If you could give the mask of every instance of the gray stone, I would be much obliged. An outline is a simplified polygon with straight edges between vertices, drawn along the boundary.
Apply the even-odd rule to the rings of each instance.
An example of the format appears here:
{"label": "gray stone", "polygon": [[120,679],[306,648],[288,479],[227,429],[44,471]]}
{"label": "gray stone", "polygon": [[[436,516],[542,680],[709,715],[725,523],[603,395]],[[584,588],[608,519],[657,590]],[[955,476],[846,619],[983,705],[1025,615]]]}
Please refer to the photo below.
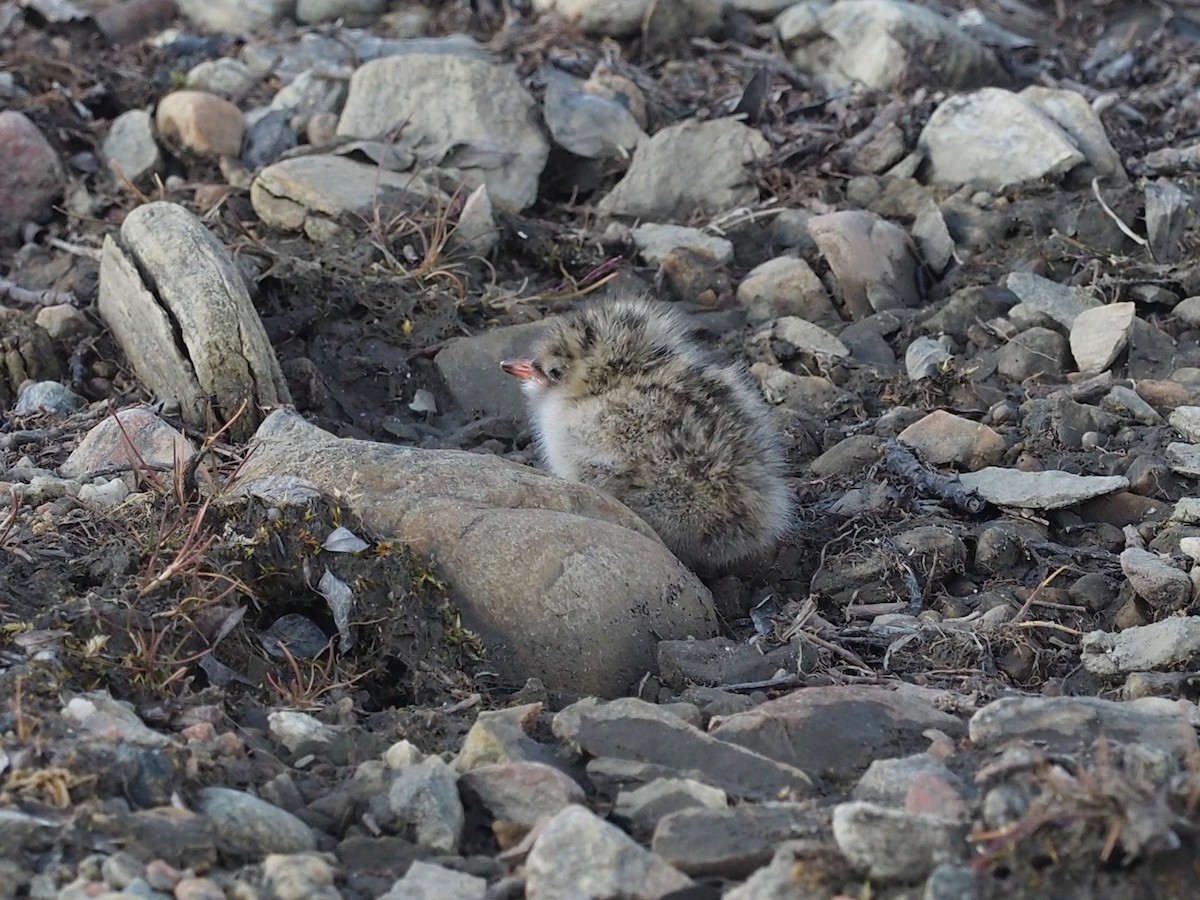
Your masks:
{"label": "gray stone", "polygon": [[1076,317],[1084,311],[1102,306],[1091,288],[1065,286],[1031,273],[1013,272],[1006,277],[1004,284],[1007,289],[1018,296],[1024,305],[1045,315],[1066,329],[1070,329]]}
{"label": "gray stone", "polygon": [[909,790],[921,777],[931,777],[952,787],[960,792],[965,791],[965,785],[942,761],[926,753],[921,753],[900,758],[877,759],[872,762],[853,789],[851,798],[903,809]]}
{"label": "gray stone", "polygon": [[430,756],[424,760],[399,770],[388,791],[387,806],[396,824],[412,830],[414,840],[420,846],[447,853],[456,853],[462,837],[465,817],[457,786],[458,773],[437,756]]}
{"label": "gray stone", "polygon": [[1071,326],[1070,337],[1071,350],[1080,371],[1086,373],[1095,373],[1107,369],[1125,347],[1132,332],[1135,316],[1135,303],[1121,302],[1083,311],[1076,317]]}
{"label": "gray stone", "polygon": [[280,367],[239,271],[223,244],[188,210],[171,202],[153,202],[137,207],[125,217],[118,236],[106,236],[100,263],[99,311],[146,388],[161,398],[179,401],[184,420],[201,429],[230,420],[241,410],[229,433],[236,440],[245,440],[262,421],[263,410],[292,402]]}
{"label": "gray stone", "polygon": [[546,69],[543,76],[548,79],[543,100],[543,115],[555,143],[577,156],[589,159],[627,158],[647,136],[628,106],[616,99],[588,89],[587,83],[554,69]]}
{"label": "gray stone", "polygon": [[114,179],[120,184],[125,180],[136,185],[164,169],[164,161],[156,140],[153,119],[148,111],[134,108],[123,113],[114,120],[102,146],[102,154]]}
{"label": "gray stone", "polygon": [[430,451],[337,438],[306,423],[294,412],[274,412],[255,435],[255,452],[241,470],[239,483],[244,491],[255,478],[300,475],[329,492],[345,492],[349,476],[354,486],[344,499],[373,533],[403,539],[414,552],[434,556],[466,625],[480,636],[488,651],[489,666],[518,682],[538,676],[550,689],[580,694],[618,695],[653,667],[657,640],[714,635],[718,626],[709,591],[672,556],[651,529],[621,504],[598,491],[489,456],[455,451]]}
{"label": "gray stone", "polygon": [[708,234],[699,229],[675,225],[644,224],[632,229],[633,240],[645,262],[652,265],[661,265],[666,257],[675,249],[682,247],[711,256],[716,264],[724,265],[733,261],[734,254],[733,245],[729,240]]}
{"label": "gray stone", "polygon": [[1191,599],[1193,591],[1191,581],[1187,573],[1173,566],[1157,554],[1140,548],[1129,548],[1121,553],[1122,570],[1138,595],[1154,607],[1166,611],[1173,611],[1182,607]]}
{"label": "gray stone", "polygon": [[1122,476],[1084,476],[1056,470],[1033,472],[997,467],[988,467],[976,472],[960,474],[959,479],[965,488],[976,492],[987,501],[999,506],[1039,509],[1058,509],[1128,488],[1128,480]]}
{"label": "gray stone", "polygon": [[612,811],[614,818],[628,825],[635,834],[649,834],[663,817],[679,811],[693,808],[724,809],[728,804],[727,794],[720,789],[686,778],[658,778],[637,788],[619,790]]}
{"label": "gray stone", "polygon": [[177,5],[181,14],[202,29],[214,33],[238,34],[264,30],[291,14],[295,7],[296,0],[178,0]]}
{"label": "gray stone", "polygon": [[583,712],[577,738],[580,748],[591,756],[610,756],[672,767],[677,772],[723,789],[733,797],[763,800],[779,798],[784,792],[796,797],[809,796],[813,791],[810,778],[800,769],[781,763],[734,743],[718,739],[651,704],[626,698],[621,701],[602,705]]}
{"label": "gray stone", "polygon": [[903,228],[872,213],[862,210],[846,210],[815,216],[807,221],[807,229],[836,278],[844,307],[853,319],[861,319],[883,310],[917,306],[920,298],[916,280],[917,263],[910,249],[910,238]]}
{"label": "gray stone", "polygon": [[246,862],[257,861],[268,853],[299,853],[316,849],[316,836],[309,826],[292,814],[245,792],[222,787],[208,787],[200,791],[196,810],[213,825],[222,854],[227,858]]}
{"label": "gray stone", "polygon": [[751,367],[751,374],[759,383],[767,402],[810,414],[819,418],[833,417],[857,403],[855,395],[838,387],[826,377],[796,375],[781,368],[764,363],[754,363]]}
{"label": "gray stone", "polygon": [[825,818],[805,803],[766,802],[721,809],[695,808],[672,813],[661,820],[655,830],[651,846],[654,851],[676,868],[692,876],[744,877],[770,861],[778,844],[783,841],[820,836],[826,829]]}
{"label": "gray stone", "polygon": [[1099,116],[1086,97],[1077,91],[1066,89],[1053,89],[1037,85],[1029,85],[1020,91],[1018,96],[1061,127],[1084,156],[1097,177],[1104,179],[1112,179],[1124,183],[1128,181],[1121,159],[1109,140]]}
{"label": "gray stone", "polygon": [[923,900],[976,900],[981,894],[981,879],[969,865],[953,863],[943,863],[933,869],[926,881]]}
{"label": "gray stone", "polygon": [[966,840],[968,828],[966,823],[931,815],[914,814],[864,801],[852,801],[835,806],[833,812],[833,834],[839,848],[854,866],[881,880],[914,880],[924,877],[937,865],[948,862],[966,861],[969,847]]}
{"label": "gray stone", "polygon": [[930,179],[935,184],[955,187],[966,184],[992,189],[1031,183],[1063,175],[1086,161],[1066,131],[1020,96],[1002,88],[988,87],[972,93],[951,96],[935,110],[919,136],[918,145],[926,154],[930,167]]}
{"label": "gray stone", "polygon": [[925,462],[932,465],[952,464],[973,471],[1000,462],[1006,449],[1006,441],[996,432],[987,426],[953,414],[944,410],[936,410],[903,430],[896,439],[918,451]]}
{"label": "gray stone", "polygon": [[772,339],[786,345],[794,355],[806,355],[829,359],[839,359],[849,357],[850,351],[840,340],[828,331],[797,316],[785,316],[775,320],[771,328],[770,335]]}
{"label": "gray stone", "polygon": [[682,690],[689,685],[728,685],[769,679],[780,669],[795,672],[797,663],[795,651],[789,646],[776,648],[766,653],[755,647],[735,642],[725,637],[717,637],[707,640],[661,641],[657,651],[660,675],[663,683],[676,690]]}
{"label": "gray stone", "polygon": [[913,223],[912,232],[920,247],[925,260],[931,269],[937,273],[944,272],[954,258],[956,247],[941,210],[933,200],[929,200],[922,207]]}
{"label": "gray stone", "polygon": [[46,412],[60,416],[65,416],[85,405],[87,401],[59,382],[49,381],[29,382],[21,391],[13,411],[16,415],[26,415],[42,412]]}
{"label": "gray stone", "polygon": [[131,471],[138,472],[143,465],[152,467],[155,471],[172,470],[177,458],[185,461],[195,454],[191,442],[181,433],[144,407],[132,407],[120,411],[99,423],[91,429],[59,469],[60,473],[66,477],[83,478],[96,472],[128,466]]}
{"label": "gray stone", "polygon": [[964,731],[961,721],[933,706],[939,692],[904,684],[894,689],[863,685],[802,688],[750,710],[710,723],[711,736],[786,764],[838,780],[860,772],[883,752],[914,751],[927,747],[924,731],[933,727],[954,735]]}
{"label": "gray stone", "polygon": [[996,357],[996,371],[1011,382],[1019,383],[1040,373],[1052,378],[1059,375],[1067,363],[1067,338],[1050,329],[1035,326],[1015,336],[1002,347]]}
{"label": "gray stone", "polygon": [[809,894],[809,873],[821,873],[820,880],[825,885],[848,882],[853,876],[843,856],[830,841],[797,840],[784,842],[778,846],[770,864],[753,873],[745,882],[723,894],[724,900],[797,900]]}
{"label": "gray stone", "polygon": [[335,154],[318,154],[295,157],[272,164],[261,171],[251,184],[250,197],[256,213],[268,224],[288,230],[311,230],[312,220],[327,221],[348,213],[370,217],[377,208],[386,208],[392,213],[419,208],[430,199],[446,200],[442,190],[417,173],[389,171]]}
{"label": "gray stone", "polygon": [[1196,477],[1200,475],[1200,445],[1188,443],[1172,442],[1166,447],[1166,459],[1171,470],[1183,475]]}
{"label": "gray stone", "polygon": [[296,20],[302,24],[314,24],[342,20],[346,26],[362,26],[371,24],[382,14],[386,7],[386,0],[296,0]]}
{"label": "gray stone", "polygon": [[838,317],[824,286],[807,262],[797,257],[783,256],[766,261],[750,271],[737,287],[737,299],[747,313],[747,322],[754,325],[785,316],[794,316],[810,322],[838,322]]}
{"label": "gray stone", "polygon": [[598,204],[598,211],[605,216],[622,216],[654,221],[679,222],[688,220],[699,210],[714,214],[748,203],[758,196],[747,165],[769,153],[769,145],[759,132],[734,119],[726,118],[706,121],[689,120],[664,128],[638,146],[629,169],[623,178]]}
{"label": "gray stone", "polygon": [[657,898],[692,886],[693,881],[658,856],[644,849],[621,831],[581,806],[572,805],[560,812],[542,828],[529,853],[525,865],[527,895],[538,900],[572,900],[613,897]]}
{"label": "gray stone", "polygon": [[1188,441],[1192,443],[1200,443],[1200,406],[1181,406],[1175,408],[1168,417],[1168,423]]}
{"label": "gray stone", "polygon": [[[1187,716],[1176,702],[1159,697],[1146,697],[1142,700],[1120,702],[1094,697],[1005,697],[989,704],[971,717],[967,735],[979,749],[993,751],[1013,741],[1036,742],[1052,754],[1088,750],[1100,738],[1123,744],[1138,743],[1156,746],[1181,762],[1195,752],[1196,740]],[[1102,645],[1103,630],[1084,636],[1084,661],[1091,654],[1107,654]],[[1188,619],[1168,619],[1172,622],[1184,622]]]}
{"label": "gray stone", "polygon": [[105,690],[97,690],[72,697],[63,708],[63,714],[66,719],[77,724],[91,739],[100,742],[119,743],[151,748],[162,748],[178,746],[174,740],[146,726],[128,702],[116,700]]}
{"label": "gray stone", "polygon": [[898,87],[917,72],[928,87],[964,90],[995,83],[1007,83],[1008,79],[992,52],[962,32],[951,21],[929,9],[896,0],[842,0],[818,12],[814,26],[803,30],[795,23],[781,22],[780,31],[792,62],[802,70],[814,74],[825,89],[831,92],[853,85],[887,91]]}
{"label": "gray stone", "polygon": [[543,709],[542,703],[531,703],[518,706],[480,712],[470,729],[455,760],[455,766],[459,771],[468,772],[483,766],[520,762],[555,762],[556,758],[552,750],[533,739],[529,734]]}
{"label": "gray stone", "polygon": [[481,258],[488,256],[500,241],[500,229],[496,222],[490,196],[485,185],[481,185],[468,195],[459,214],[457,222],[448,239],[448,248]]}
{"label": "gray stone", "polygon": [[1182,667],[1195,667],[1200,661],[1200,617],[1169,617],[1149,625],[1129,627],[1118,633],[1094,631],[1084,635],[1081,644],[1081,660],[1085,669],[1095,675],[1106,676],[1124,675],[1132,672],[1161,670]]}
{"label": "gray stone", "polygon": [[347,94],[347,80],[351,71],[347,68],[343,70],[323,68],[319,70],[309,70],[301,73],[276,93],[269,104],[269,109],[289,112],[290,127],[298,132],[303,132],[312,116],[322,113],[335,113],[340,110]]}
{"label": "gray stone", "polygon": [[487,881],[482,878],[415,859],[409,867],[405,875],[394,883],[388,892],[380,896],[379,900],[484,900],[487,896]]}
{"label": "gray stone", "polygon": [[[640,33],[656,5],[652,0],[534,0],[533,7],[539,12],[553,12],[567,20],[576,22],[586,34],[616,37],[629,37]],[[676,39],[709,34],[721,25],[722,0],[677,0],[671,5],[670,16],[662,28],[667,32],[663,37]]]}
{"label": "gray stone", "polygon": [[5,240],[16,234],[21,224],[27,221],[42,221],[50,212],[50,204],[63,193],[66,182],[66,176],[57,152],[33,122],[22,113],[9,109],[0,110],[0,209],[5,210],[0,220],[0,240]]}
{"label": "gray stone", "polygon": [[459,778],[459,788],[465,798],[474,798],[495,819],[531,827],[544,817],[552,816],[571,804],[582,804],[586,801],[583,789],[567,775],[552,766],[537,762],[511,762],[474,767]]}
{"label": "gray stone", "polygon": [[[260,76],[243,62],[229,57],[222,57],[214,60],[206,60],[198,64],[188,71],[185,80],[185,87],[192,90],[202,91],[232,100],[239,100],[251,91],[260,80]],[[117,121],[130,114],[125,112]]]}
{"label": "gray stone", "polygon": [[[1102,400],[1102,408],[1110,412],[1131,418],[1143,425],[1157,426],[1163,423],[1163,416],[1133,390],[1116,384]],[[1190,407],[1196,410],[1197,417],[1194,421],[1196,440],[1200,442],[1200,407]]]}
{"label": "gray stone", "polygon": [[374,60],[356,68],[337,130],[338,135],[379,140],[403,124],[397,142],[416,153],[422,161],[445,168],[455,168],[470,190],[486,183],[492,203],[522,211],[536,199],[538,183],[550,148],[537,123],[534,102],[511,68],[480,60],[450,55],[411,54]]}
{"label": "gray stone", "polygon": [[526,405],[517,380],[504,375],[498,366],[503,359],[530,355],[546,327],[544,321],[490,329],[475,336],[454,339],[435,356],[435,364],[459,406],[467,411],[501,417],[513,422],[522,423],[527,419]]}

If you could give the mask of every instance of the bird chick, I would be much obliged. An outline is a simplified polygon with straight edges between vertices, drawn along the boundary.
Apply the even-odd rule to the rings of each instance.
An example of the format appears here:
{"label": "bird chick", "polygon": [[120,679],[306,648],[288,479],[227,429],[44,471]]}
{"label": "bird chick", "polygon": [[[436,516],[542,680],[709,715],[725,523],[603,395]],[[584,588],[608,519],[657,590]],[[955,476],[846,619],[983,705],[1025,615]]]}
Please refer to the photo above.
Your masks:
{"label": "bird chick", "polygon": [[559,477],[592,485],[616,497],[640,515],[683,562],[694,568],[710,571],[770,549],[791,528],[792,508],[779,432],[768,409],[741,366],[720,364],[694,342],[683,319],[665,304],[642,297],[627,297],[575,311],[553,320],[531,359],[504,360],[500,368],[522,381],[540,454],[547,468]]}

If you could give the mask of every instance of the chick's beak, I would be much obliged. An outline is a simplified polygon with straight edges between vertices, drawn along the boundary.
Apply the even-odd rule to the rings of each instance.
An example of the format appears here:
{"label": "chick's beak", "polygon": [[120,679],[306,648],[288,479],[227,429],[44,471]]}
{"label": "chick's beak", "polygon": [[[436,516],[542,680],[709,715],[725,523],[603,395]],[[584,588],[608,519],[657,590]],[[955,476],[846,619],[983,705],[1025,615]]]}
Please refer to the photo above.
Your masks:
{"label": "chick's beak", "polygon": [[530,359],[519,358],[515,359],[508,359],[501,362],[500,366],[503,371],[523,381],[545,385],[550,382],[537,363]]}

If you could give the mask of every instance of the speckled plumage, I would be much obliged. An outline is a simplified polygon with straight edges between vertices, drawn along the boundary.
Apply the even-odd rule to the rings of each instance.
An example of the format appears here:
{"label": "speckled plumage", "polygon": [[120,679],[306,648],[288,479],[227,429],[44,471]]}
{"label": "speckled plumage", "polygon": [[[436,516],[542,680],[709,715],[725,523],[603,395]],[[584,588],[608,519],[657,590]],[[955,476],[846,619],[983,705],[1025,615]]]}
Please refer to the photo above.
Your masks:
{"label": "speckled plumage", "polygon": [[504,369],[522,378],[540,453],[548,469],[561,477],[593,485],[617,497],[648,522],[682,561],[693,567],[711,570],[770,549],[791,527],[792,506],[778,430],[765,403],[740,366],[720,364],[693,341],[682,318],[664,303],[632,296],[589,307],[555,319],[531,360],[505,361]]}

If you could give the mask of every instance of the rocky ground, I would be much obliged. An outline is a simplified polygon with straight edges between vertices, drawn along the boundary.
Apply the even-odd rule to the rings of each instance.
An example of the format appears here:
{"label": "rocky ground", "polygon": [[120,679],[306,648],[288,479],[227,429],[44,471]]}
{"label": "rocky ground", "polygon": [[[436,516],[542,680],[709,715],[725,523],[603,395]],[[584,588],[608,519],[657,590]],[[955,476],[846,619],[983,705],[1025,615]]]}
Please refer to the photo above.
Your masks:
{"label": "rocky ground", "polygon": [[[1200,13],[1117,0],[1055,4],[789,0],[543,0],[388,4],[378,0],[92,0],[0,1],[0,826],[0,898],[421,898],[1196,897],[1198,889],[1200,630],[1200,282],[1193,211],[1200,160]],[[519,393],[497,361],[528,349],[548,315],[625,290],[649,291],[687,311],[707,345],[747,363],[786,432],[799,517],[777,555],[716,574],[686,571],[643,522],[610,497],[538,472]]]}

